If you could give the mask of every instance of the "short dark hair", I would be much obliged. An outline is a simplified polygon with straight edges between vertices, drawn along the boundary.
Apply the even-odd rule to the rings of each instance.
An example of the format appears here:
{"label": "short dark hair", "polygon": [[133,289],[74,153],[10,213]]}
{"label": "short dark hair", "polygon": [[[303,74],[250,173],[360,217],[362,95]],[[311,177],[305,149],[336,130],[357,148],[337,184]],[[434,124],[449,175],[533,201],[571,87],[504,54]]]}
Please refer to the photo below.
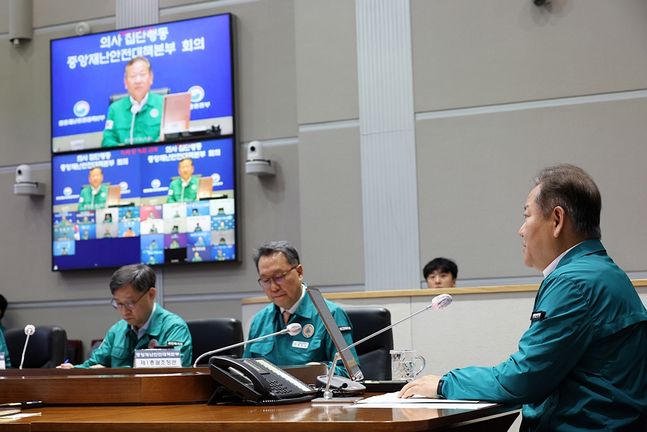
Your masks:
{"label": "short dark hair", "polygon": [[115,271],[112,276],[110,282],[110,289],[112,294],[114,295],[115,291],[127,285],[131,285],[136,290],[143,293],[151,288],[155,287],[156,279],[155,273],[149,266],[142,264],[134,264],[124,266]]}
{"label": "short dark hair", "polygon": [[453,279],[457,279],[458,269],[457,264],[453,261],[449,259],[441,257],[437,257],[430,261],[424,266],[423,270],[423,274],[425,281],[431,273],[438,270],[438,271],[446,273],[452,273]]}
{"label": "short dark hair", "polygon": [[598,188],[591,176],[582,169],[576,166],[568,164],[560,164],[542,169],[534,180],[535,186],[539,186],[535,201],[543,215],[547,217],[554,208],[558,206],[563,208],[567,216],[571,219],[575,231],[586,239],[601,239],[600,225],[601,203],[601,196]]}
{"label": "short dark hair", "polygon": [[8,303],[5,297],[1,294],[0,295],[0,319],[3,318],[8,305]]}
{"label": "short dark hair", "polygon": [[260,246],[254,253],[253,258],[257,270],[258,272],[258,263],[261,257],[273,255],[277,253],[281,253],[285,256],[288,263],[293,266],[300,264],[299,256],[297,251],[289,242],[281,240],[282,241],[271,241]]}

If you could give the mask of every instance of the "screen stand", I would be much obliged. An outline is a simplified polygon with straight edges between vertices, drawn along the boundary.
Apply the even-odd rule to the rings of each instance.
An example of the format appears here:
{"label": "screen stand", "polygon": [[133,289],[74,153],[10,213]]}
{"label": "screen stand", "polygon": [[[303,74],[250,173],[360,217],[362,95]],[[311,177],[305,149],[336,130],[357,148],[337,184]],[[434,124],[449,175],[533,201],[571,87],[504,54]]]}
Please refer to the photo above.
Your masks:
{"label": "screen stand", "polygon": [[329,400],[333,399],[333,393],[330,388],[332,377],[335,371],[337,363],[341,358],[339,352],[336,352],[330,369],[328,372],[327,381],[323,394],[323,400]]}

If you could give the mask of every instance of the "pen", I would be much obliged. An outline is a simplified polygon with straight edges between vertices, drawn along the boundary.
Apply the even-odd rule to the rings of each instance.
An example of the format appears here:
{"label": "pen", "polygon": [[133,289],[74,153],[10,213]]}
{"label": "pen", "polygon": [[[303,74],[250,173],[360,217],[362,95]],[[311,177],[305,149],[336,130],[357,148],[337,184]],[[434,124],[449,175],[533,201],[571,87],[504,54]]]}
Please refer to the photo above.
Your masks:
{"label": "pen", "polygon": [[18,402],[6,403],[2,403],[0,404],[0,408],[13,407],[25,408],[29,408],[38,407],[43,405],[43,402],[40,400],[31,400],[33,401]]}

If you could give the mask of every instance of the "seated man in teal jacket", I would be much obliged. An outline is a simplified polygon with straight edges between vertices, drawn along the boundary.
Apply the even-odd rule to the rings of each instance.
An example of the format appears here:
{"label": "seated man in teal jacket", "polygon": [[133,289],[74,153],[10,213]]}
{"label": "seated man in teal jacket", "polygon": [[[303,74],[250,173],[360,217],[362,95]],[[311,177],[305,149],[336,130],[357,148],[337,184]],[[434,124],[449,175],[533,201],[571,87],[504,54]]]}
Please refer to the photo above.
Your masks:
{"label": "seated man in teal jacket", "polygon": [[[4,353],[5,363],[5,368],[10,368],[11,366],[8,349],[4,335],[4,327],[0,321],[0,352]],[[0,320],[4,317],[5,312],[8,305],[6,298],[0,294]]]}
{"label": "seated man in teal jacket", "polygon": [[11,367],[11,363],[7,346],[3,331],[0,331],[0,353],[4,353],[5,368],[9,368]]}
{"label": "seated man in teal jacket", "polygon": [[[177,315],[166,310],[155,302],[156,292],[156,276],[152,269],[141,263],[122,267],[114,273],[110,282],[110,289],[113,295],[112,306],[120,312],[122,318],[108,330],[101,344],[84,363],[76,366],[85,368],[92,367],[132,367],[134,360],[134,350],[139,349],[153,348],[157,346],[173,346],[181,352],[182,366],[190,367],[192,358],[192,342],[188,327],[184,320]],[[66,363],[59,366],[65,369],[73,366]]]}
{"label": "seated man in teal jacket", "polygon": [[[258,282],[272,303],[261,310],[253,317],[250,327],[248,340],[282,330],[290,323],[299,323],[302,327],[301,333],[295,336],[285,334],[255,342],[247,345],[243,357],[263,357],[277,365],[303,365],[310,362],[326,362],[330,365],[336,353],[336,349],[310,298],[306,293],[303,281],[303,268],[299,260],[298,252],[287,241],[275,241],[261,246],[253,257],[259,276]],[[327,301],[332,314],[347,343],[352,344],[352,328],[348,317],[343,309],[334,303]],[[337,366],[336,374],[348,376],[347,372],[343,366]],[[352,352],[357,361],[357,355],[353,347]]]}
{"label": "seated man in teal jacket", "polygon": [[538,290],[530,319],[530,326],[519,341],[519,350],[502,363],[493,367],[469,367],[451,370],[441,377],[430,375],[407,384],[400,393],[403,398],[418,394],[459,399],[483,400],[508,404],[523,404],[522,431],[628,431],[641,430],[647,419],[647,312],[629,278],[609,257],[600,241],[601,198],[598,188],[590,176],[580,168],[570,165],[560,165],[541,170],[524,206],[524,222],[519,231],[522,238],[525,264],[543,272],[544,279]]}
{"label": "seated man in teal jacket", "polygon": [[128,96],[115,101],[109,107],[105,128],[103,134],[102,147],[109,147],[156,142],[160,140],[160,131],[164,100],[163,96],[149,91],[153,83],[153,72],[149,60],[145,57],[135,57],[125,66],[124,85],[128,92]]}

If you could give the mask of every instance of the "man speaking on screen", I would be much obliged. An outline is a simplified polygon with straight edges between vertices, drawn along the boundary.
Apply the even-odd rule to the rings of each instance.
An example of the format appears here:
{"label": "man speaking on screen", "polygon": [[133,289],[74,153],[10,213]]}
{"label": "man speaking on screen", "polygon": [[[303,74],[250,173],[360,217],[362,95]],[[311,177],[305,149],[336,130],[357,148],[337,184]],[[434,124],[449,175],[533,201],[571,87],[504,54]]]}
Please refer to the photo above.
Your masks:
{"label": "man speaking on screen", "polygon": [[79,211],[100,209],[106,207],[108,191],[108,184],[103,182],[103,173],[102,168],[97,166],[89,170],[88,177],[88,182],[89,184],[83,187],[80,193],[78,208]]}
{"label": "man speaking on screen", "polygon": [[184,158],[178,162],[178,177],[172,179],[169,185],[167,203],[171,203],[195,201],[197,200],[200,175],[194,175],[195,167],[191,158]]}
{"label": "man speaking on screen", "polygon": [[153,81],[153,72],[149,60],[145,57],[135,57],[126,65],[124,77],[124,85],[128,92],[128,96],[115,101],[110,105],[103,134],[102,147],[110,147],[146,143],[159,141],[161,120],[163,109],[163,96],[150,92]]}

